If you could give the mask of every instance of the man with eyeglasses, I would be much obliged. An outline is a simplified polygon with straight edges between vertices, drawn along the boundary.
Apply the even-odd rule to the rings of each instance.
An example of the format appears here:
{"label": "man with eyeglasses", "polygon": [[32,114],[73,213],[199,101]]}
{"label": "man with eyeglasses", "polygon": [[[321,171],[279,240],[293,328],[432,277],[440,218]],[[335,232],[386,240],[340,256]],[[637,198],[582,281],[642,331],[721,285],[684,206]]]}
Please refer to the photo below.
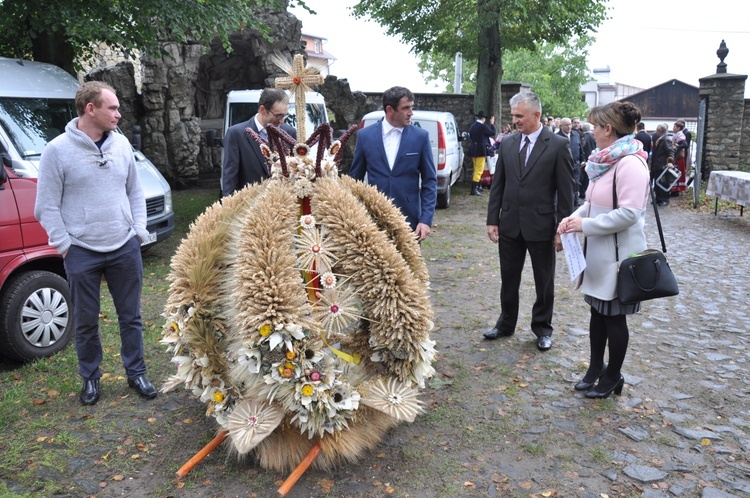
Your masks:
{"label": "man with eyeglasses", "polygon": [[272,124],[296,138],[296,130],[284,122],[289,110],[289,100],[285,91],[277,88],[265,88],[260,95],[258,112],[246,122],[239,123],[228,128],[224,140],[224,151],[221,182],[222,196],[231,195],[249,184],[258,183],[269,177],[269,168],[257,142],[248,134],[247,129],[251,129],[263,138],[267,139],[266,127]]}

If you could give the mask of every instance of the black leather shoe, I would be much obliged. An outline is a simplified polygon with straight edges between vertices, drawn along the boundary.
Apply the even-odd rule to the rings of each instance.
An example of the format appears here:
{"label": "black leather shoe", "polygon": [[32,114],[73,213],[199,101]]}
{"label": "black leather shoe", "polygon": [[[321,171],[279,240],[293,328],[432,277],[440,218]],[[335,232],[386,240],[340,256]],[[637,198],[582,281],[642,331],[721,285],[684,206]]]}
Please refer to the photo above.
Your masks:
{"label": "black leather shoe", "polygon": [[600,371],[593,373],[588,370],[584,376],[573,388],[577,391],[588,391],[592,389],[598,379],[599,379],[605,374],[607,366],[608,365],[604,364]]}
{"label": "black leather shoe", "polygon": [[552,345],[552,338],[549,336],[540,336],[537,341],[537,348],[541,351],[545,351],[550,349]]}
{"label": "black leather shoe", "polygon": [[495,327],[489,331],[484,333],[483,335],[486,339],[493,340],[503,337],[509,337],[513,335],[514,331],[508,332],[502,331],[496,327]]}
{"label": "black leather shoe", "polygon": [[80,399],[83,405],[93,405],[97,403],[99,399],[100,395],[99,384],[99,379],[95,379],[91,380],[84,380],[83,386],[80,395]]}
{"label": "black leather shoe", "polygon": [[[620,380],[613,384],[605,377],[600,380],[596,387],[585,393],[586,398],[597,399],[601,399],[608,398],[613,391],[617,395],[621,395],[624,384],[624,377],[620,376]],[[602,386],[603,381],[607,381],[608,386]]]}
{"label": "black leather shoe", "polygon": [[133,379],[128,378],[128,385],[136,390],[140,396],[149,399],[154,399],[157,395],[157,391],[151,382],[147,379],[145,375],[141,375]]}

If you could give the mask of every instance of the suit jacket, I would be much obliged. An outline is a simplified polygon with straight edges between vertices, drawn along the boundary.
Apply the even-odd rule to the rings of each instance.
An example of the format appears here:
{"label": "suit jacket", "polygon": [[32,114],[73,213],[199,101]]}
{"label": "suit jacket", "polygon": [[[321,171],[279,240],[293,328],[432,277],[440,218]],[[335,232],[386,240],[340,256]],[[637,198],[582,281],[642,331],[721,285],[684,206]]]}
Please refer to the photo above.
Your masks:
{"label": "suit jacket", "polygon": [[500,233],[506,236],[514,238],[521,234],[526,241],[535,242],[550,241],[554,239],[558,223],[572,212],[574,207],[574,194],[573,165],[570,149],[570,143],[566,138],[554,134],[544,126],[531,152],[524,170],[521,169],[519,152],[524,135],[520,133],[515,133],[507,137],[501,142],[488,205],[487,225],[497,225]]}
{"label": "suit jacket", "polygon": [[382,136],[382,120],[359,131],[353,160],[348,175],[361,181],[367,173],[369,184],[374,186],[393,201],[406,217],[407,221],[414,230],[419,222],[432,226],[437,194],[437,177],[428,132],[415,126],[406,126],[403,130],[393,169],[389,167]]}
{"label": "suit jacket", "polygon": [[[258,131],[254,117],[249,120],[232,126],[228,128],[224,140],[221,182],[222,196],[230,195],[251,183],[258,183],[269,177],[269,169],[265,158],[262,153],[259,144],[244,130],[248,127],[257,133]],[[296,130],[283,122],[281,129],[296,138]]]}
{"label": "suit jacket", "polygon": [[586,161],[587,161],[592,152],[597,148],[595,140],[591,132],[583,133],[582,143],[582,147],[584,156]]}
{"label": "suit jacket", "polygon": [[471,126],[469,132],[471,143],[469,150],[469,157],[485,157],[487,154],[487,146],[491,146],[491,138],[496,135],[496,131],[494,125],[489,125],[476,120]]}
{"label": "suit jacket", "polygon": [[666,134],[661,137],[657,136],[652,144],[652,148],[650,162],[650,168],[653,173],[660,173],[666,166],[669,158],[674,159],[674,152],[672,143]]}
{"label": "suit jacket", "polygon": [[[588,157],[584,158],[584,155],[581,141],[581,137],[579,132],[575,130],[571,130],[570,135],[570,143],[571,157],[573,161],[574,165],[579,166],[581,162],[587,161]],[[567,139],[567,138],[560,128],[556,133],[556,134],[563,137]]]}
{"label": "suit jacket", "polygon": [[636,134],[635,138],[640,141],[643,145],[643,150],[647,153],[651,153],[651,137],[648,133],[642,130]]}

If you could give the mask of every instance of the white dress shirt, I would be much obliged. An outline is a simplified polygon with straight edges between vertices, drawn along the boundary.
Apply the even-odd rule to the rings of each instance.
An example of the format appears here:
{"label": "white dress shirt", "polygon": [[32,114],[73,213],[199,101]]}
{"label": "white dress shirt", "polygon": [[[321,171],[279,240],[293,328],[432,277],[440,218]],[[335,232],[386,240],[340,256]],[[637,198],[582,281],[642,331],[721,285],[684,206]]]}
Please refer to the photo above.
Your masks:
{"label": "white dress shirt", "polygon": [[392,171],[399,147],[402,134],[403,128],[394,127],[383,118],[382,125],[383,141],[389,166]]}

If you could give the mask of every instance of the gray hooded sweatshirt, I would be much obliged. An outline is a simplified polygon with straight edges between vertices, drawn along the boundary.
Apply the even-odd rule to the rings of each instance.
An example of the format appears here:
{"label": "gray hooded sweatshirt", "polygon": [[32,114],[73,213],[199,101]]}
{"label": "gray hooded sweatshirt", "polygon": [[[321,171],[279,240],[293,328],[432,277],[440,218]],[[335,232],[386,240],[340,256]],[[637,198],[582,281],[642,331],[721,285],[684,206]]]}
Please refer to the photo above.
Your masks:
{"label": "gray hooded sweatshirt", "polygon": [[122,247],[132,236],[138,236],[142,242],[148,235],[146,228],[146,206],[138,175],[132,148],[126,137],[116,132],[109,132],[100,150],[91,138],[77,128],[78,117],[66,124],[65,132],[50,142],[44,149],[40,159],[35,215],[49,236],[49,242],[62,255],[72,245],[98,252],[110,252]]}

